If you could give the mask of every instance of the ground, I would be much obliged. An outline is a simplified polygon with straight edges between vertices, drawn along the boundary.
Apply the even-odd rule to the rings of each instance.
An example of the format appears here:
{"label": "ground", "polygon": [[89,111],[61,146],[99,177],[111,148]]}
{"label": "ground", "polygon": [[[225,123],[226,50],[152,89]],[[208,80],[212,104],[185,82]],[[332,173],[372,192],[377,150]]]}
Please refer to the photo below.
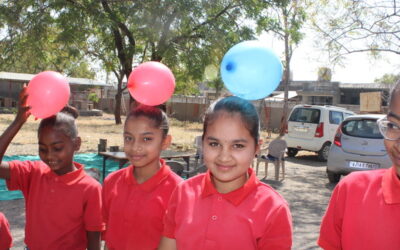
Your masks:
{"label": "ground", "polygon": [[[318,162],[316,154],[302,152],[295,158],[286,158],[286,178],[282,181],[275,181],[270,178],[274,176],[272,164],[270,165],[268,179],[264,178],[264,168],[262,164],[258,176],[261,180],[275,188],[288,202],[292,213],[294,230],[293,241],[293,249],[318,249],[316,242],[319,232],[319,226],[327,205],[334,186],[329,184],[326,174],[326,163]],[[108,146],[117,145],[121,146],[123,125],[115,125],[111,115],[106,115],[100,118],[90,118],[82,117],[78,118],[79,133],[83,140],[83,145],[79,153],[97,152],[97,146],[100,137],[108,139]],[[4,213],[10,222],[14,243],[13,249],[22,249],[23,245],[25,216],[23,199],[8,201],[0,201],[0,211]],[[32,155],[37,154],[37,145],[36,132],[39,121],[30,118],[28,122],[23,128],[13,141],[7,150],[6,155]],[[172,120],[171,132],[174,142],[172,146],[173,150],[194,151],[194,138],[201,133],[201,124],[186,123]],[[0,115],[0,131],[4,131],[5,127],[13,120],[14,115]],[[264,140],[269,141],[265,137],[264,133]]]}

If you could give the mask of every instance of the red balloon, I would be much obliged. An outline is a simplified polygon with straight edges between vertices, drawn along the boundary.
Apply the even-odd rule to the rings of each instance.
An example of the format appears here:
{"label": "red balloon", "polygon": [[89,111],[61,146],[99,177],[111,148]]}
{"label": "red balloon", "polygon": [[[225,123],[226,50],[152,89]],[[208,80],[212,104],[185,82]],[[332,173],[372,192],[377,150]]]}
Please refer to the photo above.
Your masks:
{"label": "red balloon", "polygon": [[70,89],[68,81],[64,76],[57,72],[50,71],[46,71],[38,74],[32,78],[27,87],[28,98],[27,99],[27,104],[31,107],[30,112],[34,117],[43,119],[53,115],[60,111],[68,102],[70,95]]}
{"label": "red balloon", "polygon": [[175,79],[173,74],[169,68],[163,64],[159,62],[150,61],[152,62],[146,62],[141,64],[132,71],[128,79],[128,89],[132,97],[139,102],[151,106],[155,106],[163,103],[167,101],[172,95],[174,91],[175,87]]}

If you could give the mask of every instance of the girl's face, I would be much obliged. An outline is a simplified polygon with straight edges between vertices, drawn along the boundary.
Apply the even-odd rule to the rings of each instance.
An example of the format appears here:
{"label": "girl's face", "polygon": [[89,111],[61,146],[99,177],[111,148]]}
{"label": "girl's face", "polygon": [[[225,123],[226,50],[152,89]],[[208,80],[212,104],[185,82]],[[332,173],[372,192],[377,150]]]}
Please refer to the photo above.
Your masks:
{"label": "girl's face", "polygon": [[[393,163],[396,168],[397,173],[400,177],[400,139],[399,139],[395,141],[385,139],[384,142],[387,151]],[[389,111],[394,115],[388,115],[388,120],[389,120],[399,126],[400,126],[400,93],[397,93],[394,97],[392,101],[392,103],[389,109]]]}
{"label": "girl's face", "polygon": [[164,137],[161,129],[154,126],[154,121],[144,116],[137,117],[131,117],[126,121],[123,134],[124,142],[124,150],[127,157],[131,163],[135,168],[139,168],[151,166],[157,168],[159,167],[159,160],[161,152],[169,146],[171,139],[172,138],[168,135]]}
{"label": "girl's face", "polygon": [[58,175],[63,175],[67,173],[71,172],[76,169],[73,164],[73,156],[75,152],[79,150],[81,142],[79,137],[73,139],[63,133],[52,127],[50,126],[42,128],[38,135],[39,143],[39,155],[40,159],[50,167],[50,169]]}
{"label": "girl's face", "polygon": [[239,114],[231,114],[223,111],[217,118],[209,124],[205,133],[203,143],[203,148],[204,162],[207,167],[212,172],[212,179],[217,190],[222,193],[230,192],[243,186],[247,179],[247,172],[255,156],[256,152],[259,148],[259,145],[255,145],[254,139],[250,134],[249,130],[245,126],[241,119]]}

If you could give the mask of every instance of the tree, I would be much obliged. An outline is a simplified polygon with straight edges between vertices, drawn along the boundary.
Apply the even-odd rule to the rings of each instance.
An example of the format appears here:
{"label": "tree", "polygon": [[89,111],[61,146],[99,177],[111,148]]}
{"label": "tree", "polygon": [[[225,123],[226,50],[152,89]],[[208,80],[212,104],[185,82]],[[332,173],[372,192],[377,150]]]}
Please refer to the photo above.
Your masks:
{"label": "tree", "polygon": [[[341,61],[346,54],[367,52],[376,57],[381,52],[393,53],[400,55],[400,11],[397,0],[370,0],[366,1],[346,0],[336,1],[338,0],[325,0],[317,1],[319,4],[315,9],[312,21],[312,25],[319,34],[317,38],[320,44],[329,52],[332,62],[337,63]],[[325,40],[325,44],[320,42]]]}
{"label": "tree", "polygon": [[307,4],[305,1],[297,0],[292,1],[290,0],[277,1],[271,8],[266,8],[262,15],[257,18],[258,28],[258,32],[270,32],[284,42],[284,58],[283,62],[284,66],[284,75],[282,81],[284,88],[284,103],[283,112],[281,120],[281,127],[280,131],[282,134],[288,115],[288,96],[290,76],[290,64],[294,49],[295,46],[300,42],[303,37],[303,35],[300,30],[306,19],[305,8]]}
{"label": "tree", "polygon": [[384,74],[382,77],[378,78],[375,79],[374,82],[377,83],[385,84],[390,85],[394,85],[399,79],[400,81],[400,74]]}
{"label": "tree", "polygon": [[66,39],[60,32],[60,28],[54,25],[51,11],[46,10],[45,6],[33,5],[28,9],[24,1],[7,1],[0,4],[0,71],[6,71],[22,73],[30,73],[34,74],[46,70],[52,70],[60,72],[68,76],[74,77],[93,78],[95,74],[90,68],[87,58],[80,52],[79,48],[84,46],[84,44],[70,39]]}

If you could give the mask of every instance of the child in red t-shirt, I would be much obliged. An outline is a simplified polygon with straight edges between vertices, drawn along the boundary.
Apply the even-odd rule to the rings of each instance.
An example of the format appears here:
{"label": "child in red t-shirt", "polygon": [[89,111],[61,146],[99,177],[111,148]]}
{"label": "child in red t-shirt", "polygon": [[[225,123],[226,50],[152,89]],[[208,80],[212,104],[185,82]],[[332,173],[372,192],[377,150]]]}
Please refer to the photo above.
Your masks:
{"label": "child in red t-shirt", "polygon": [[3,250],[11,248],[12,244],[12,238],[8,221],[7,220],[3,213],[0,212],[0,250]]}
{"label": "child in red t-shirt", "polygon": [[269,186],[259,181],[250,166],[256,154],[259,150],[261,142],[259,138],[259,119],[255,107],[249,102],[237,97],[231,96],[222,99],[210,106],[205,116],[202,140],[204,162],[208,169],[207,173],[196,176],[180,184],[172,194],[165,218],[165,228],[159,250],[176,249],[202,250],[207,249],[290,249],[292,244],[292,228],[290,211],[286,202],[280,195]]}
{"label": "child in red t-shirt", "polygon": [[100,249],[100,233],[105,229],[101,211],[101,184],[85,173],[82,165],[73,161],[74,152],[80,149],[81,140],[78,134],[75,119],[78,115],[75,109],[69,107],[53,116],[42,120],[39,125],[38,132],[39,154],[41,161],[15,161],[5,162],[1,161],[8,146],[30,115],[30,107],[26,105],[27,95],[26,86],[20,92],[18,112],[15,119],[3,133],[0,137],[0,178],[5,179],[10,190],[21,190],[25,198],[26,212],[25,243],[30,250],[43,249]]}
{"label": "child in red t-shirt", "polygon": [[170,145],[171,137],[168,133],[169,128],[167,115],[158,108],[143,105],[139,105],[128,114],[125,122],[123,135],[124,141],[124,151],[131,164],[129,167],[117,171],[109,175],[104,182],[103,191],[104,216],[106,223],[104,238],[108,249],[132,249],[139,250],[156,249],[159,243],[163,229],[163,220],[168,202],[172,192],[182,179],[173,172],[160,157],[161,151],[165,149]]}

